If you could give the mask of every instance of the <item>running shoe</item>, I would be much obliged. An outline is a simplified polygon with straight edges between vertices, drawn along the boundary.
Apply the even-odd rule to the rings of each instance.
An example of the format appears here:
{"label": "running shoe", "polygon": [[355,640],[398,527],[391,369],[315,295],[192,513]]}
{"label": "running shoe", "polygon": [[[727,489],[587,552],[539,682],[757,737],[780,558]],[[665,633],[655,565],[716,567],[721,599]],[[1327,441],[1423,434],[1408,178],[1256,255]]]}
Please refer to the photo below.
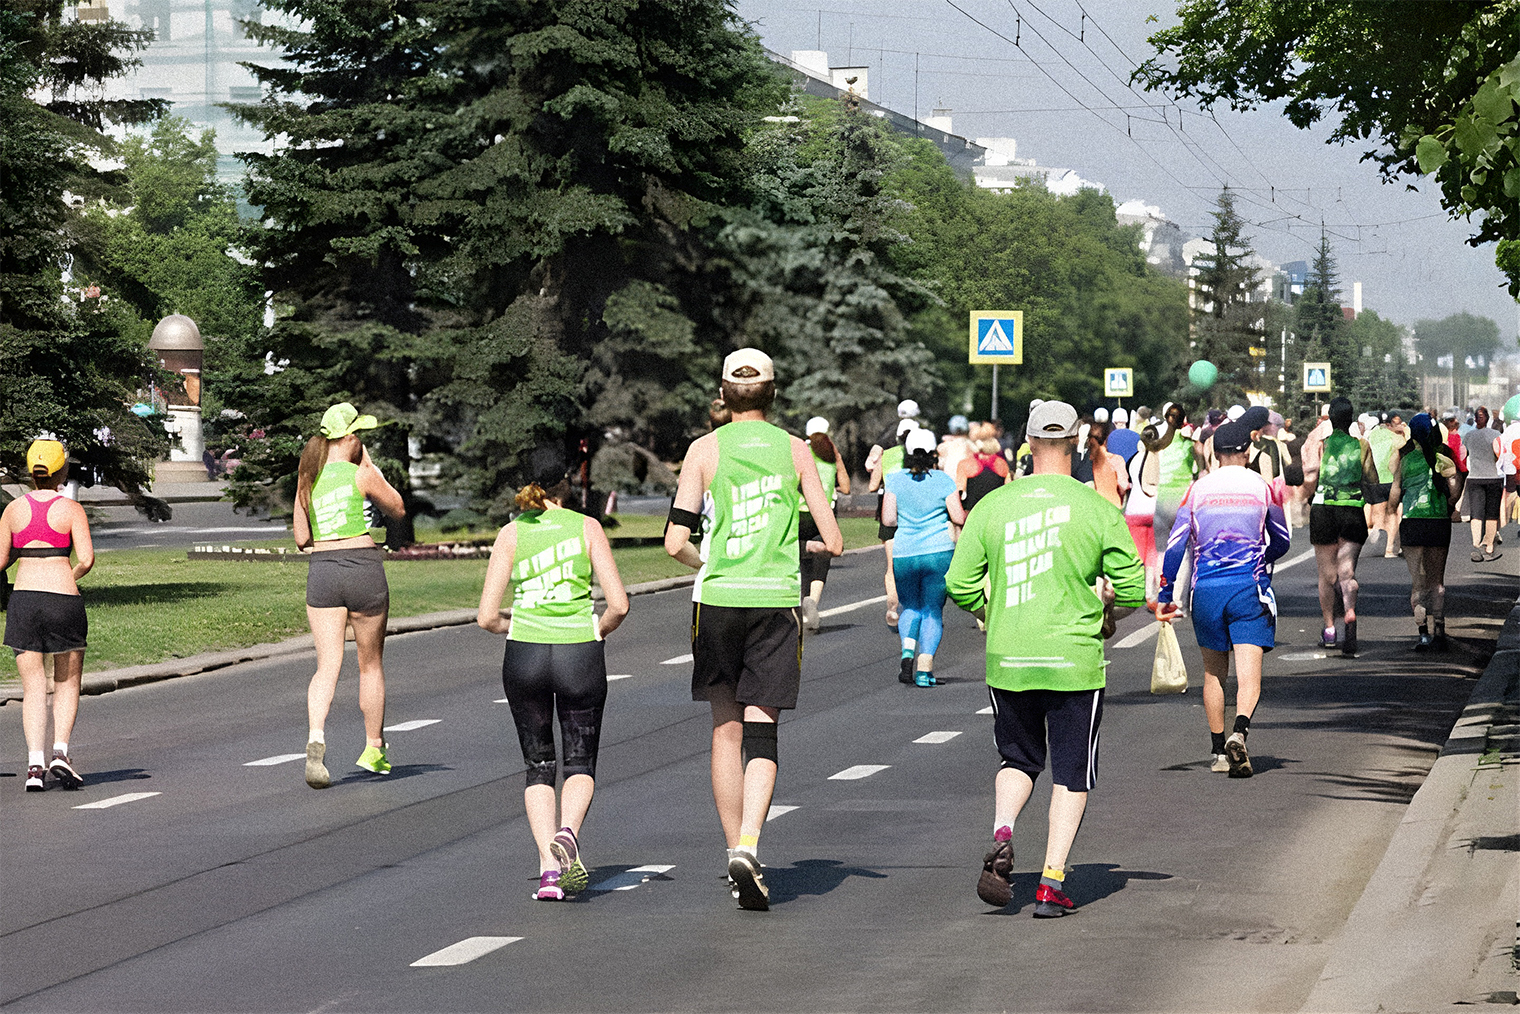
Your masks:
{"label": "running shoe", "polygon": [[1483,555],[1483,562],[1491,562],[1498,559],[1503,556],[1503,551],[1496,549],[1489,551],[1485,551]]}
{"label": "running shoe", "polygon": [[560,885],[561,871],[550,870],[541,873],[539,886],[534,896],[534,900],[547,901],[560,901],[565,899],[565,892]]}
{"label": "running shoe", "polygon": [[1431,634],[1425,630],[1419,630],[1418,639],[1416,644],[1413,649],[1418,652],[1424,652],[1430,650],[1434,643]]}
{"label": "running shoe", "polygon": [[563,827],[555,834],[550,844],[551,853],[560,867],[559,885],[567,892],[577,893],[585,889],[589,880],[588,872],[579,853],[577,837],[571,828]]}
{"label": "running shoe", "polygon": [[905,685],[909,685],[913,684],[915,680],[914,667],[914,660],[912,656],[902,657],[900,664],[899,681]]}
{"label": "running shoe", "polygon": [[819,630],[819,604],[809,597],[804,597],[801,606],[803,625],[808,632],[815,633]]}
{"label": "running shoe", "polygon": [[314,789],[320,789],[328,787],[331,782],[330,775],[323,762],[325,757],[325,743],[310,741],[306,746],[305,782]]}
{"label": "running shoe", "polygon": [[914,684],[919,687],[932,687],[941,685],[941,681],[933,676],[932,672],[923,671],[919,671],[914,674]]}
{"label": "running shoe", "polygon": [[1358,650],[1357,633],[1357,620],[1353,619],[1345,621],[1345,633],[1340,646],[1341,653],[1346,657],[1354,656]]}
{"label": "running shoe", "polygon": [[731,893],[742,909],[757,911],[769,911],[768,888],[765,884],[760,865],[755,857],[741,850],[730,857],[728,865],[728,874],[733,885]]}
{"label": "running shoe", "polygon": [[1228,775],[1232,778],[1250,778],[1254,773],[1246,745],[1245,735],[1240,732],[1234,732],[1227,738],[1225,748],[1228,761]]}
{"label": "running shoe", "polygon": [[28,768],[24,791],[31,792],[39,792],[44,791],[46,787],[45,783],[46,769],[40,765],[33,765]]}
{"label": "running shoe", "polygon": [[1041,882],[1036,891],[1036,904],[1032,913],[1034,918],[1059,918],[1075,908],[1074,902],[1062,891]]}
{"label": "running shoe", "polygon": [[1479,563],[1484,561],[1484,553],[1478,549],[1474,549],[1470,555],[1471,562]]}
{"label": "running shoe", "polygon": [[1011,878],[1014,856],[1014,852],[1011,841],[995,841],[993,849],[984,858],[984,866],[979,878],[976,890],[979,898],[987,904],[996,907],[1004,907],[1012,901]]}
{"label": "running shoe", "polygon": [[1226,754],[1221,753],[1213,755],[1210,771],[1214,773],[1224,773],[1228,772],[1230,768],[1229,759]]}
{"label": "running shoe", "polygon": [[67,790],[76,790],[84,783],[84,779],[73,767],[70,759],[63,752],[55,750],[49,768],[49,773]]}
{"label": "running shoe", "polygon": [[1322,647],[1329,648],[1335,647],[1337,643],[1336,632],[1334,626],[1325,628],[1322,632]]}
{"label": "running shoe", "polygon": [[386,757],[386,747],[367,746],[356,762],[357,766],[373,773],[383,775],[391,773],[391,766]]}

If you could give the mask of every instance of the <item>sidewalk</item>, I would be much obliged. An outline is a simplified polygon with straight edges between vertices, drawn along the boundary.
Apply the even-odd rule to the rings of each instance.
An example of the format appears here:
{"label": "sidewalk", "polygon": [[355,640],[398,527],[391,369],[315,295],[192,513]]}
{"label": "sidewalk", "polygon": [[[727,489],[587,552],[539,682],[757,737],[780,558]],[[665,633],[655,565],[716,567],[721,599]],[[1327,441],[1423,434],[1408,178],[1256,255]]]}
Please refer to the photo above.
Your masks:
{"label": "sidewalk", "polygon": [[1520,631],[1519,603],[1509,614],[1491,659],[1446,744],[1411,803],[1372,878],[1333,945],[1332,954],[1302,1010],[1315,1012],[1350,1011],[1421,1012],[1445,1009],[1454,1004],[1516,1004],[1520,981],[1520,861]]}

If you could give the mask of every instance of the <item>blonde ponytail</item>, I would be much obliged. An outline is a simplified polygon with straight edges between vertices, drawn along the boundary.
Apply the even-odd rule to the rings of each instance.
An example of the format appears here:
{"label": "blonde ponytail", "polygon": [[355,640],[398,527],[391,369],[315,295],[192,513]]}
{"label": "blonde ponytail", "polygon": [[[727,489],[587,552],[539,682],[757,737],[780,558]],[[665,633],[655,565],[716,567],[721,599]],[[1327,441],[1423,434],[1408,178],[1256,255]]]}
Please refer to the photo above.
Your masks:
{"label": "blonde ponytail", "polygon": [[515,501],[519,511],[541,511],[546,509],[546,490],[535,481],[531,481],[516,494]]}

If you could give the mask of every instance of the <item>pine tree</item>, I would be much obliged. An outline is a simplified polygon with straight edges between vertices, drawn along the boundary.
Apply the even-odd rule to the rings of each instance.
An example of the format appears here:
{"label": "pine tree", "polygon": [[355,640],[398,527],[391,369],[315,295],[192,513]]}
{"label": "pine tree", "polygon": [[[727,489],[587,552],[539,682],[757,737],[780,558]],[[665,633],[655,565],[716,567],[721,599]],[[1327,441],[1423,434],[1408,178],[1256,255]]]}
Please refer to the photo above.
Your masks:
{"label": "pine tree", "polygon": [[1260,282],[1260,269],[1251,263],[1254,254],[1244,233],[1244,222],[1236,210],[1234,194],[1226,186],[1218,196],[1210,245],[1194,261],[1193,337],[1195,358],[1211,361],[1219,370],[1216,386],[1205,396],[1211,404],[1246,403],[1246,392],[1264,387],[1252,350],[1265,348],[1264,307],[1251,299]]}
{"label": "pine tree", "polygon": [[[1362,364],[1359,345],[1349,335],[1347,322],[1340,304],[1342,294],[1332,249],[1326,235],[1322,233],[1321,242],[1316,251],[1305,290],[1295,306],[1295,331],[1300,344],[1311,341],[1316,343],[1322,359],[1300,359],[1300,364],[1304,361],[1323,361],[1331,363],[1332,394],[1350,393]],[[1302,387],[1302,371],[1301,366],[1290,375],[1290,384],[1295,381]],[[1323,399],[1325,394],[1313,396]]]}

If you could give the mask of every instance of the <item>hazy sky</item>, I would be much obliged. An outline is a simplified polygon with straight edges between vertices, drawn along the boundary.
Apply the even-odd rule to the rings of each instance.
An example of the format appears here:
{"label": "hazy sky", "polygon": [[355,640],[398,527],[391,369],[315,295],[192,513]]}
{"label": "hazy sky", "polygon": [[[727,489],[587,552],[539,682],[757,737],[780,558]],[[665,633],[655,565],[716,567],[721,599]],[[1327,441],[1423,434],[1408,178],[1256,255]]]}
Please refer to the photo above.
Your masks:
{"label": "hazy sky", "polygon": [[1242,115],[1216,108],[1217,123],[1190,103],[1174,105],[1125,83],[1133,66],[1151,55],[1147,35],[1176,21],[1174,4],[1150,0],[1022,0],[954,0],[966,13],[1020,44],[1017,48],[941,0],[738,0],[738,13],[753,25],[766,46],[785,55],[800,49],[827,49],[830,65],[868,65],[871,100],[910,115],[940,104],[953,108],[953,132],[969,137],[1014,136],[1020,157],[1075,170],[1084,178],[1104,184],[1117,202],[1140,198],[1191,233],[1206,234],[1214,201],[1223,182],[1239,190],[1254,248],[1274,262],[1311,259],[1323,225],[1328,230],[1349,306],[1352,281],[1362,281],[1364,306],[1403,324],[1464,310],[1493,318],[1505,336],[1515,336],[1520,316],[1492,259],[1492,246],[1469,248],[1467,223],[1448,221],[1433,187],[1410,193],[1402,184],[1381,184],[1375,165],[1358,161],[1366,146],[1326,145],[1330,126],[1298,131],[1274,107]]}

